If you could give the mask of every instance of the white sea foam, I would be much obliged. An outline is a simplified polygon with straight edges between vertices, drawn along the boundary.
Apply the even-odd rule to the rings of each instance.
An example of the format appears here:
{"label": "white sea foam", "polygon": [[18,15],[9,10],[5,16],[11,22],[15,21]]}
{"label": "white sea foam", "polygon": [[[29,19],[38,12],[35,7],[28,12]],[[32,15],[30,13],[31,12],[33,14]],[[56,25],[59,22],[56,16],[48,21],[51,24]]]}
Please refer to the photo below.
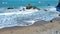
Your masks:
{"label": "white sea foam", "polygon": [[[56,11],[56,8],[46,8],[47,11],[41,9],[41,10],[37,10],[37,9],[30,9],[30,10],[25,9],[25,10],[22,10],[23,9],[23,7],[17,9],[6,9],[6,8],[2,8],[2,9],[0,8],[0,11],[4,11],[2,13],[0,13],[0,28],[3,28],[3,25],[4,27],[12,27],[12,26],[28,26],[34,24],[34,23],[39,20],[49,21],[57,17],[60,17],[58,16],[60,14]],[[19,11],[19,10],[22,10],[22,11]],[[25,8],[25,7],[24,7]]]}

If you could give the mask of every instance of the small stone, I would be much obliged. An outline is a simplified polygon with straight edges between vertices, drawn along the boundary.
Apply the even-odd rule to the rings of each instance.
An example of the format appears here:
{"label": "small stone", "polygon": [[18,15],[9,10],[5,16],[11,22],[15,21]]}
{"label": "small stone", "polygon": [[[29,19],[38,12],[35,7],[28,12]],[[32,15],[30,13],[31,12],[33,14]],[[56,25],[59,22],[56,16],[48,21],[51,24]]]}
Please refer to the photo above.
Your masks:
{"label": "small stone", "polygon": [[50,22],[53,22],[51,19]]}
{"label": "small stone", "polygon": [[56,34],[59,32],[57,31],[56,31]]}
{"label": "small stone", "polygon": [[18,10],[21,11],[23,10]]}

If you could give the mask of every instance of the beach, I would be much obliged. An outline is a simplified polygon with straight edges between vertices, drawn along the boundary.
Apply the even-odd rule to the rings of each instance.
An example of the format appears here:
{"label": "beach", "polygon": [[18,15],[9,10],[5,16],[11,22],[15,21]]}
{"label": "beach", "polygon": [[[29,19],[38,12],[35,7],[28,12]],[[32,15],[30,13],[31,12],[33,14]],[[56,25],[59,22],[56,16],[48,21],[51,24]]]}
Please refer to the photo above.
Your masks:
{"label": "beach", "polygon": [[[0,29],[0,34],[55,34],[55,33],[59,32],[60,28],[60,18],[57,18],[53,19],[53,22],[39,21],[38,21],[35,23],[33,25],[24,27],[25,26],[21,27],[19,26],[17,27],[13,27]],[[52,33],[52,32],[53,32],[54,33]]]}
{"label": "beach", "polygon": [[[58,16],[60,14],[60,12],[56,11],[56,7],[58,3],[58,0],[28,0],[26,1],[26,0],[2,0],[0,1],[0,34],[60,34],[60,17]],[[35,11],[35,10],[33,10],[33,9],[38,9],[38,11],[37,10]],[[28,9],[28,10],[25,10],[25,9]],[[29,9],[31,9],[30,12]],[[56,17],[58,17],[57,19]],[[50,21],[51,19],[52,21]],[[32,4],[30,5],[30,4]],[[32,8],[34,8],[32,9]],[[35,21],[37,21],[35,22]],[[29,25],[31,25],[29,26]]]}

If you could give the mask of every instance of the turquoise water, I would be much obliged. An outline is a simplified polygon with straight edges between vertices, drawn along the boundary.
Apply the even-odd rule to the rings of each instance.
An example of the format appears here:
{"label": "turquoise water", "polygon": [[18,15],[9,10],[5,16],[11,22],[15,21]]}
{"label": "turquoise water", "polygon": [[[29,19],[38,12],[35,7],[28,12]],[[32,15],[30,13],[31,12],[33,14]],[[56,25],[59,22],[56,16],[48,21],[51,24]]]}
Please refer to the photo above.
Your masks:
{"label": "turquoise water", "polygon": [[[58,16],[59,14],[56,10],[56,8],[55,8],[58,3],[58,0],[0,0],[0,28],[4,28],[4,27],[13,27],[13,26],[28,26],[34,24],[37,20],[44,20],[44,21],[49,21],[57,17],[60,17]],[[21,11],[21,13],[19,13],[20,11],[19,10],[21,9],[19,7],[21,7],[21,6],[26,6],[27,4],[30,4],[34,6],[37,6],[38,8],[42,8],[42,9],[36,12],[36,11],[30,10],[30,11],[24,11],[23,12]],[[13,7],[17,9],[10,9],[10,10],[6,9],[7,7]],[[43,10],[44,7],[47,11],[45,11]],[[47,5],[50,4],[50,6]],[[51,7],[50,7],[51,6]],[[27,13],[28,12],[28,13]],[[18,13],[19,13],[19,14]],[[22,13],[22,14],[21,14]]]}
{"label": "turquoise water", "polygon": [[[0,3],[0,7],[16,7],[25,6],[30,3],[31,4],[34,6],[41,7],[39,8],[43,8],[47,7],[48,4],[50,4],[50,5],[55,7],[57,5],[58,1],[59,0],[1,0]],[[6,2],[8,4],[3,4],[3,2]]]}

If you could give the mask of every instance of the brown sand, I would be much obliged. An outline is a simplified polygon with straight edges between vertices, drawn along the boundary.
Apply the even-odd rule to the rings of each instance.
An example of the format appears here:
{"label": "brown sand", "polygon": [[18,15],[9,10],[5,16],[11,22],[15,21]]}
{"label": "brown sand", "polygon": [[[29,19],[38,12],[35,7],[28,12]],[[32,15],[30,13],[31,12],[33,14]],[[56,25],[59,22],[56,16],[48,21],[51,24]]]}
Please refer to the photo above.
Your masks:
{"label": "brown sand", "polygon": [[53,31],[58,30],[60,30],[60,18],[57,18],[52,20],[54,21],[52,22],[40,21],[36,22],[36,23],[30,26],[24,27],[14,27],[8,28],[0,29],[0,34],[51,34],[51,31],[55,30]]}

